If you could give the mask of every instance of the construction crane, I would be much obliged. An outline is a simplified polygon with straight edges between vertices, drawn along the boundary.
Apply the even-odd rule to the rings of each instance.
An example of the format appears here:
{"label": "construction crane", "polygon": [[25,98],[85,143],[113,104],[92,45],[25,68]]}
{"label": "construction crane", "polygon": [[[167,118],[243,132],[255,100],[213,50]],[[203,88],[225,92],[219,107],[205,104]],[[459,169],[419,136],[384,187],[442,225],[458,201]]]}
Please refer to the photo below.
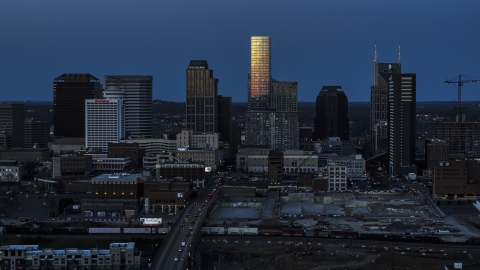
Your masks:
{"label": "construction crane", "polygon": [[466,80],[462,80],[462,76],[461,73],[458,77],[458,80],[452,79],[454,80],[446,80],[445,82],[447,85],[451,83],[457,83],[458,85],[458,105],[455,109],[456,117],[456,122],[463,122],[465,121],[465,117],[466,107],[461,105],[461,89],[463,84],[465,83],[476,82],[480,82],[480,80],[476,80],[470,79]]}

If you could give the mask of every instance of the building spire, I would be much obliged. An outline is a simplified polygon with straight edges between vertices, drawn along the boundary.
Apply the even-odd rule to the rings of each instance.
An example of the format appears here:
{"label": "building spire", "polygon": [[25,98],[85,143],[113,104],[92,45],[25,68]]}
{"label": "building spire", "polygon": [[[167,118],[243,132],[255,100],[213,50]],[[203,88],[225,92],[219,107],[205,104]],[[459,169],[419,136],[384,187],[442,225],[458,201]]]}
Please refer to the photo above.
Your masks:
{"label": "building spire", "polygon": [[377,50],[376,41],[375,39],[374,52],[374,62],[377,63]]}
{"label": "building spire", "polygon": [[373,81],[373,85],[377,85],[377,75],[378,71],[377,58],[377,50],[376,41],[375,39],[374,48],[374,70],[373,74],[374,76]]}
{"label": "building spire", "polygon": [[399,41],[398,50],[398,63],[401,67],[401,52],[400,47],[400,43]]}

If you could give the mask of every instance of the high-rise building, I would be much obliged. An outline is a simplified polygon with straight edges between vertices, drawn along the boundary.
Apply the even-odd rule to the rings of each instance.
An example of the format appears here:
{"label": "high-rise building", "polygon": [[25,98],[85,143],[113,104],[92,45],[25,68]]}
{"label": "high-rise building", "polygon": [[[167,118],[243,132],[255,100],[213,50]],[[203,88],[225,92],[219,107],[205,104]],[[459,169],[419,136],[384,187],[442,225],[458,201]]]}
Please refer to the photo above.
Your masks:
{"label": "high-rise building", "polygon": [[415,142],[416,120],[416,74],[412,73],[390,73],[389,80],[389,120],[388,124],[389,128],[389,171],[390,175],[403,175],[411,171],[415,161]]}
{"label": "high-rise building", "polygon": [[480,156],[480,144],[478,143],[480,140],[480,122],[428,122],[428,135],[430,139],[444,140],[448,145],[448,149],[450,158],[457,159],[474,158]]}
{"label": "high-rise building", "polygon": [[251,61],[250,72],[248,76],[248,105],[245,120],[245,144],[249,145],[264,146],[268,148],[270,138],[268,129],[273,127],[270,122],[271,116],[268,112],[270,108],[271,74],[271,60],[270,37],[266,36],[251,36]]}
{"label": "high-rise building", "polygon": [[31,118],[26,118],[24,124],[24,148],[48,148],[48,143],[50,140],[50,126],[48,121],[35,121]]}
{"label": "high-rise building", "polygon": [[101,98],[101,87],[99,79],[89,74],[70,74],[66,73],[54,79],[53,87],[54,103],[54,134],[56,137],[79,138],[85,137],[85,99],[90,99]]}
{"label": "high-rise building", "polygon": [[186,71],[186,110],[187,128],[197,133],[212,133],[216,132],[217,124],[217,91],[218,79],[213,77],[213,70],[209,69],[207,61],[203,60],[191,60]]}
{"label": "high-rise building", "polygon": [[397,63],[379,63],[377,60],[377,52],[375,44],[374,65],[374,72],[373,85],[371,86],[370,101],[370,135],[371,140],[370,145],[370,151],[372,156],[387,152],[389,144],[388,133],[388,112],[389,114],[388,96],[389,74],[394,73],[401,73],[400,48]]}
{"label": "high-rise building", "polygon": [[85,124],[86,122],[85,131],[85,148],[94,148],[99,149],[104,153],[108,153],[108,143],[113,142],[117,142],[124,137],[125,128],[124,127],[124,108],[122,99],[87,99],[85,102]]}
{"label": "high-rise building", "polygon": [[271,50],[270,45],[271,39],[267,36],[251,36],[251,64],[248,85],[248,111],[266,111],[269,107],[269,103],[271,87]]}
{"label": "high-rise building", "polygon": [[427,169],[433,171],[434,167],[439,165],[440,162],[449,160],[449,146],[445,141],[441,140],[427,140],[425,144],[426,145],[425,158],[427,165]]}
{"label": "high-rise building", "polygon": [[231,143],[230,136],[231,138],[231,131],[232,127],[231,118],[232,97],[226,97],[219,95],[217,97],[217,130],[220,135],[220,141]]}
{"label": "high-rise building", "polygon": [[269,137],[269,148],[275,150],[298,150],[299,146],[299,129],[297,104],[298,98],[298,83],[296,82],[280,81],[272,80],[271,85],[270,108],[270,117],[269,121],[270,125]]}
{"label": "high-rise building", "polygon": [[349,129],[348,106],[348,99],[341,86],[323,86],[318,95],[316,101],[315,135],[315,139],[322,140],[331,137],[338,137],[342,140],[349,140]]}
{"label": "high-rise building", "polygon": [[245,119],[245,145],[260,146],[268,148],[272,150],[294,150],[298,149],[298,115],[297,106],[298,86],[297,82],[285,82],[272,80],[271,75],[271,58],[270,37],[262,36],[255,36],[251,38],[251,67],[248,79],[248,107]]}
{"label": "high-rise building", "polygon": [[[107,90],[111,90],[113,91],[110,95],[124,95],[125,119],[125,136],[133,138],[151,138],[152,136],[153,115],[152,106],[152,84],[153,80],[152,76],[132,75],[106,75],[104,83]],[[110,88],[114,86],[119,88]]]}
{"label": "high-rise building", "polygon": [[24,121],[24,104],[0,104],[0,133],[3,133],[5,137],[11,137],[11,145],[7,144],[5,145],[8,147],[20,148],[24,146],[24,135],[23,131]]}

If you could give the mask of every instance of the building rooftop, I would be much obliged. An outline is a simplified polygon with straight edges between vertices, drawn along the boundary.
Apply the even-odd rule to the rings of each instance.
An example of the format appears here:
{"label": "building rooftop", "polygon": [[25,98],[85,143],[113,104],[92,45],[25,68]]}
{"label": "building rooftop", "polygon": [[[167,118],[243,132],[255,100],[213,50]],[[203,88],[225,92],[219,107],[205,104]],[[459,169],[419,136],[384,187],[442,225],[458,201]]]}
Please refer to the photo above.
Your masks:
{"label": "building rooftop", "polygon": [[191,60],[189,64],[189,67],[187,68],[201,68],[208,69],[208,62],[205,60]]}
{"label": "building rooftop", "polygon": [[100,179],[106,179],[116,178],[129,179],[127,178],[133,179],[137,179],[139,174],[118,173],[120,174],[113,173],[115,174],[102,174],[95,177],[93,178]]}

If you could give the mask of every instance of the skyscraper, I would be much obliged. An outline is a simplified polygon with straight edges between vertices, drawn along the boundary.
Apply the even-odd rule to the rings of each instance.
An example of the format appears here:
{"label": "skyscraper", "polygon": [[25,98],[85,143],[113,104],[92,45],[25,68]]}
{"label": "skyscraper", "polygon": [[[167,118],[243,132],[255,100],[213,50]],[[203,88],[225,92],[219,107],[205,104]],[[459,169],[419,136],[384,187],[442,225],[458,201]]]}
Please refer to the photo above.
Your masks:
{"label": "skyscraper", "polygon": [[414,166],[415,158],[415,144],[416,122],[416,73],[390,73],[389,80],[389,120],[388,124],[389,130],[389,171],[390,175],[403,175],[411,171],[411,167]]}
{"label": "skyscraper", "polygon": [[298,100],[298,82],[293,82],[272,80],[271,85],[271,95],[270,99],[271,109],[269,113],[270,116],[269,120],[270,126],[269,137],[269,148],[273,150],[278,150],[282,151],[287,150],[299,150],[299,135],[298,112],[297,108]]}
{"label": "skyscraper", "polygon": [[152,136],[153,115],[152,106],[152,76],[132,75],[105,75],[105,88],[108,89],[113,86],[120,88],[119,94],[123,91],[125,112],[125,136],[135,138],[151,138]]}
{"label": "skyscraper", "polygon": [[270,45],[271,41],[269,36],[251,36],[251,63],[248,87],[248,111],[264,111],[268,110],[271,87],[271,50]]}
{"label": "skyscraper", "polygon": [[108,143],[117,142],[124,137],[124,108],[122,99],[87,99],[85,102],[85,121],[86,125],[85,144],[85,148],[95,148],[99,149],[104,153],[108,153]]}
{"label": "skyscraper", "polygon": [[70,74],[66,73],[54,79],[53,87],[54,103],[54,134],[56,137],[79,138],[85,137],[85,99],[101,98],[101,88],[99,79],[89,74]]}
{"label": "skyscraper", "polygon": [[24,104],[0,104],[0,132],[3,133],[7,137],[11,137],[11,145],[6,144],[7,148],[8,147],[20,148],[24,146],[24,137],[23,128],[25,119],[24,116]]}
{"label": "skyscraper", "polygon": [[260,36],[255,36],[251,38],[251,69],[248,78],[248,107],[245,122],[245,140],[244,144],[267,147],[272,150],[294,150],[298,149],[298,115],[297,106],[298,86],[298,82],[285,82],[272,80],[271,75],[271,58],[270,37]]}
{"label": "skyscraper", "polygon": [[379,63],[377,60],[377,52],[375,44],[373,80],[373,85],[371,86],[370,103],[370,130],[371,146],[370,153],[374,156],[388,151],[389,140],[388,139],[388,112],[389,114],[388,104],[389,74],[394,73],[401,73],[400,46],[397,63]]}
{"label": "skyscraper", "polygon": [[349,129],[348,106],[348,99],[341,86],[323,86],[318,95],[316,101],[315,136],[314,134],[315,139],[322,140],[331,137],[338,137],[342,140],[349,140]]}
{"label": "skyscraper", "polygon": [[217,131],[217,91],[218,79],[213,77],[213,70],[209,69],[207,61],[203,60],[191,60],[186,71],[186,107],[187,129],[189,129],[196,133],[213,133]]}

